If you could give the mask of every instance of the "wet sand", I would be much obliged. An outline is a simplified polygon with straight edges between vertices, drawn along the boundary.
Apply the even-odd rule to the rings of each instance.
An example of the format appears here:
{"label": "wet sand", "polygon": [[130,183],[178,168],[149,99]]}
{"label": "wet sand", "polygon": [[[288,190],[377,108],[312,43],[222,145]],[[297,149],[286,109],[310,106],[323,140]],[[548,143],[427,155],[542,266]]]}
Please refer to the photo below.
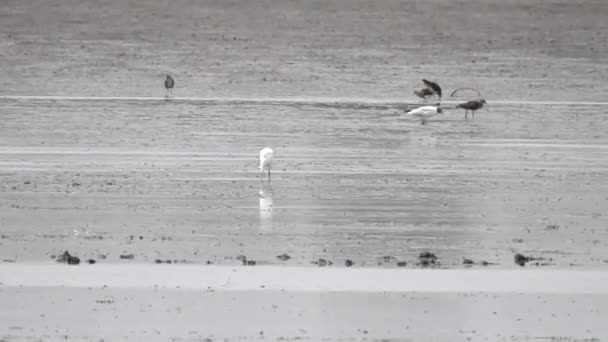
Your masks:
{"label": "wet sand", "polygon": [[[204,340],[275,339],[342,340],[422,339],[527,340],[532,338],[570,340],[606,338],[606,293],[592,293],[578,271],[599,275],[600,285],[608,266],[608,114],[608,69],[607,2],[589,0],[580,5],[558,0],[532,4],[527,1],[374,1],[274,2],[161,0],[149,1],[8,1],[0,5],[0,232],[0,278],[29,274],[31,283],[0,283],[0,339],[9,341],[50,340]],[[492,280],[497,274],[522,280],[520,291],[499,294],[497,284],[490,295],[479,290],[471,280],[446,292],[395,291],[382,282],[347,293],[336,293],[311,284],[313,291],[214,291],[195,289],[102,287],[113,277],[97,278],[90,288],[60,286],[99,267],[109,273],[144,264],[157,279],[161,269],[176,273],[176,283],[212,269],[239,265],[236,272],[252,272],[239,259],[240,255],[264,267],[301,275],[323,271],[332,279],[347,271],[382,272],[396,278],[420,273],[419,253],[432,251],[439,259],[428,275],[470,276],[462,259],[473,259],[473,270]],[[412,94],[422,78],[437,80],[448,94],[457,87],[479,88],[489,104],[469,121],[446,100],[446,115],[431,119],[426,127],[402,117],[402,110],[418,103]],[[272,145],[277,155],[271,187],[260,186],[256,161],[259,148]],[[573,283],[577,291],[551,293],[550,282],[538,281],[545,289],[537,294],[524,278],[557,274],[558,287]],[[66,250],[97,265],[59,266],[52,259]],[[177,80],[173,99],[164,100],[162,81],[168,72]],[[543,259],[520,268],[512,261],[515,252]],[[315,268],[319,258],[333,262],[324,269]],[[47,265],[37,272],[30,269],[31,263]],[[396,265],[405,261],[408,274]],[[290,260],[276,259],[285,252]]]}
{"label": "wet sand", "polygon": [[319,341],[418,341],[431,339],[437,341],[472,340],[512,341],[547,340],[570,341],[602,341],[608,334],[606,326],[608,300],[606,295],[507,294],[453,293],[428,294],[424,293],[394,293],[254,292],[198,292],[182,290],[105,288],[78,288],[74,289],[25,287],[21,288],[0,288],[0,300],[3,304],[0,332],[7,341],[24,341],[40,338],[46,341],[70,340],[153,341],[296,340]]}
{"label": "wet sand", "polygon": [[43,336],[45,340],[131,340],[135,338],[155,341],[178,340],[302,340],[353,341],[408,340],[465,340],[521,341],[530,339],[593,340],[607,336],[608,273],[593,271],[422,270],[340,269],[297,267],[244,267],[173,265],[92,265],[69,267],[58,265],[0,265],[0,300],[3,304],[0,315],[4,320],[0,332],[9,341]]}
{"label": "wet sand", "polygon": [[132,264],[128,265],[82,265],[78,267],[66,267],[62,265],[36,264],[24,264],[1,265],[0,284],[10,287],[46,287],[83,288],[128,288],[183,289],[188,290],[245,292],[256,291],[386,293],[512,293],[577,294],[608,295],[608,272],[589,270],[422,270],[397,270],[366,268],[333,268],[278,266],[235,267],[221,266]]}

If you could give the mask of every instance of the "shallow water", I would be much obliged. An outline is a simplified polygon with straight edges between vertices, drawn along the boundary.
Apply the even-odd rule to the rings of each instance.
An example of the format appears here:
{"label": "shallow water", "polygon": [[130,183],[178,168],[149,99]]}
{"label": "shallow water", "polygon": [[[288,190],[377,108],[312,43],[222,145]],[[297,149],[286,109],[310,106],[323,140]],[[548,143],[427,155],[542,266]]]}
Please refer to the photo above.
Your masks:
{"label": "shallow water", "polygon": [[[294,104],[249,105],[233,104],[201,105],[189,102],[29,100],[5,101],[3,124],[0,128],[0,194],[2,260],[49,260],[49,256],[65,249],[86,258],[107,255],[107,261],[124,262],[118,255],[133,253],[138,261],[152,261],[158,258],[193,262],[234,263],[240,253],[261,263],[280,263],[274,256],[286,252],[293,258],[287,263],[306,264],[323,256],[341,265],[347,257],[359,265],[378,266],[386,254],[414,263],[419,252],[429,249],[439,256],[444,267],[460,267],[462,257],[498,263],[502,267],[511,267],[514,251],[552,259],[547,265],[608,267],[606,249],[608,150],[608,117],[595,106],[543,105],[489,105],[477,114],[475,120],[464,120],[462,111],[452,109],[423,126],[400,115],[400,109]],[[276,154],[271,187],[260,187],[256,153],[264,146],[273,146]]]}

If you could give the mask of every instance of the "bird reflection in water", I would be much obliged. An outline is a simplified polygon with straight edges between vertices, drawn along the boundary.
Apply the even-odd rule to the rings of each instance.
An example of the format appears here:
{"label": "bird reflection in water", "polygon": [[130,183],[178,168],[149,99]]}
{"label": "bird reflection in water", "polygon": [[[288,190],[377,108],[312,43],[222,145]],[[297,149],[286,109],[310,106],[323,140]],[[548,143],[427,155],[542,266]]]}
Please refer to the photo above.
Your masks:
{"label": "bird reflection in water", "polygon": [[260,231],[268,231],[272,230],[273,200],[273,192],[272,187],[268,184],[261,184],[259,194],[259,202],[260,224]]}

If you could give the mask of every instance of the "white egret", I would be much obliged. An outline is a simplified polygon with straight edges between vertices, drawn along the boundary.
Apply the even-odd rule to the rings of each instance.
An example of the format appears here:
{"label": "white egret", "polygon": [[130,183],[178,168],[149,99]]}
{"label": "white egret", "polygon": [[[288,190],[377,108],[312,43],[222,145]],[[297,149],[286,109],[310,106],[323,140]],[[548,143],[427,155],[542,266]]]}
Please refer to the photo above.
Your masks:
{"label": "white egret", "polygon": [[264,172],[266,169],[268,173],[268,181],[270,184],[271,176],[271,167],[274,154],[274,151],[270,148],[266,147],[261,150],[259,155],[260,163],[259,167],[261,172],[261,176],[260,181],[263,182]]}

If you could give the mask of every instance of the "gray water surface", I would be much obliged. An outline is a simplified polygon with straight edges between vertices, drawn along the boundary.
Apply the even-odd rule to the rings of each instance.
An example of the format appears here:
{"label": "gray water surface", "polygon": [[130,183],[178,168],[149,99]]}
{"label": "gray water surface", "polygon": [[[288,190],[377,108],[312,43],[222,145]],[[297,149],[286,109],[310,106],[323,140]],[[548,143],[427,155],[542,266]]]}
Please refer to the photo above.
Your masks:
{"label": "gray water surface", "polygon": [[[453,109],[423,125],[403,117],[399,109],[306,105],[199,105],[182,101],[82,101],[6,100],[0,135],[0,226],[3,234],[1,258],[21,260],[48,260],[50,255],[67,249],[87,258],[106,254],[109,261],[122,261],[118,255],[134,253],[136,260],[170,259],[197,262],[232,263],[239,253],[263,263],[280,263],[274,256],[286,252],[293,258],[288,263],[307,264],[321,256],[342,264],[346,258],[367,266],[377,266],[384,254],[412,262],[420,251],[430,250],[439,256],[444,267],[458,267],[463,257],[499,263],[502,267],[513,267],[513,252],[551,258],[550,265],[607,267],[607,234],[608,118],[599,106],[539,105],[491,105],[477,113],[475,120],[464,120],[462,111]],[[257,167],[258,150],[271,145],[276,153],[271,186],[261,187]]]}

